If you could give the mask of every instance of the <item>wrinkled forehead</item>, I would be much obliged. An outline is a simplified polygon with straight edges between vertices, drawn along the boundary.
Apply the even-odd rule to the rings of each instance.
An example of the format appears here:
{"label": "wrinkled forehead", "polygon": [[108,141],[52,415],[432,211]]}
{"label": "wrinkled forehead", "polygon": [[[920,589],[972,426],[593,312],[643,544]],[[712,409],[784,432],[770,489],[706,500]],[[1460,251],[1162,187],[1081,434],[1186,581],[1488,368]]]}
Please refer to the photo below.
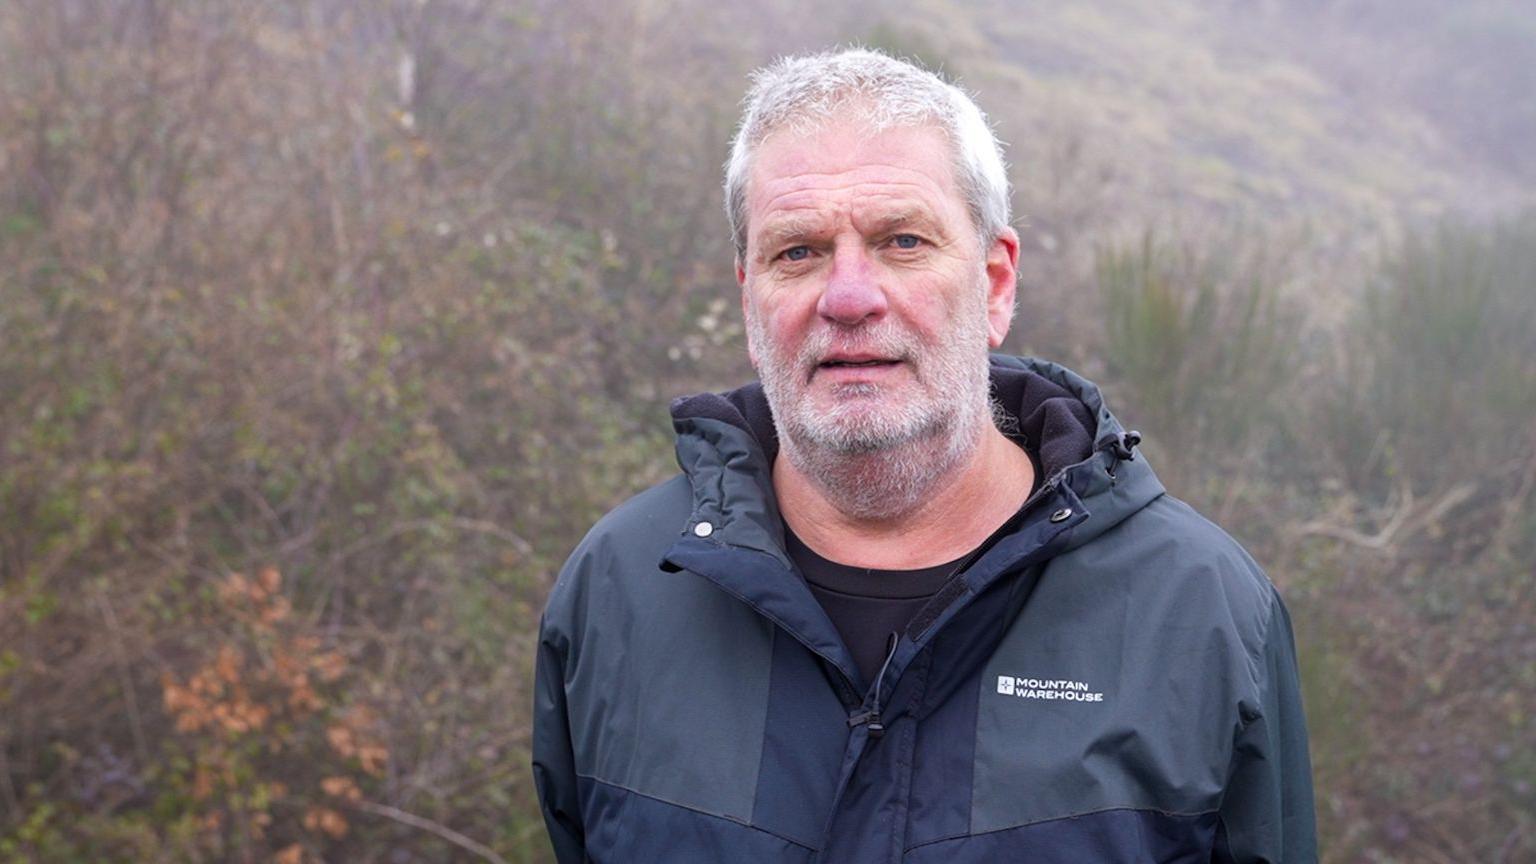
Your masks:
{"label": "wrinkled forehead", "polygon": [[783,128],[763,139],[748,170],[745,201],[750,234],[759,231],[758,219],[778,211],[815,205],[837,208],[852,199],[886,198],[892,207],[927,210],[935,219],[965,219],[966,207],[956,179],[949,141],[940,128],[929,124],[890,126],[878,131],[862,121],[839,119],[800,128]]}

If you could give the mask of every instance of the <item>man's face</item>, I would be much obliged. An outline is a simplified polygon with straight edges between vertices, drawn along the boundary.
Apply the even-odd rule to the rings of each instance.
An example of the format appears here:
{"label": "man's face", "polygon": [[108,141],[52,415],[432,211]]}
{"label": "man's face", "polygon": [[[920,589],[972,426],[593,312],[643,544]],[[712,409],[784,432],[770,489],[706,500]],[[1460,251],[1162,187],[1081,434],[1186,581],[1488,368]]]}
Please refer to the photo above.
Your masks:
{"label": "man's face", "polygon": [[1017,240],[1013,232],[982,246],[953,175],[949,144],[941,132],[933,127],[898,127],[872,134],[863,125],[836,121],[808,135],[785,131],[768,136],[756,152],[747,191],[748,242],[745,260],[737,262],[751,353],[780,427],[798,443],[847,452],[870,452],[953,431],[955,416],[986,402],[986,349],[998,346],[1006,333],[1013,303]]}

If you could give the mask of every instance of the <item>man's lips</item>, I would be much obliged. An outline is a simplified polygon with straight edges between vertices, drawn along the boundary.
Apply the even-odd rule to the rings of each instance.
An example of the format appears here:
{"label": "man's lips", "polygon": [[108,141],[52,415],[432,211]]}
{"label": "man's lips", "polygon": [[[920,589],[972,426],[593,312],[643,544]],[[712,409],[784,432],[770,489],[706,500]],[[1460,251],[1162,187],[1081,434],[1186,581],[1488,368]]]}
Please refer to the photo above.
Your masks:
{"label": "man's lips", "polygon": [[832,380],[845,381],[870,380],[884,376],[903,366],[903,360],[880,357],[856,356],[829,357],[817,364],[813,374],[829,376]]}
{"label": "man's lips", "polygon": [[876,358],[864,359],[841,359],[835,358],[822,361],[819,365],[821,368],[854,367],[873,367],[895,365],[901,361],[896,360]]}

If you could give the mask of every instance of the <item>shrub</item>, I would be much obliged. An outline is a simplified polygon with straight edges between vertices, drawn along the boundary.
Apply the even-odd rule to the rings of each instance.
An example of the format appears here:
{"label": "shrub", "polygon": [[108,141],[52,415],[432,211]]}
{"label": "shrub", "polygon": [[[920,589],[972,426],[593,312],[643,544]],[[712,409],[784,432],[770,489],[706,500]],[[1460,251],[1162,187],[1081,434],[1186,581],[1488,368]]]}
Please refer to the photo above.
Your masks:
{"label": "shrub", "polygon": [[1243,486],[1243,480],[1268,470],[1259,454],[1273,439],[1297,368],[1298,318],[1279,293],[1283,271],[1273,252],[1257,241],[1232,238],[1199,245],[1159,239],[1149,231],[1137,245],[1104,247],[1098,252],[1096,272],[1104,309],[1105,332],[1103,349],[1109,388],[1123,396],[1122,420],[1145,431],[1145,446],[1169,486],[1199,503],[1219,505]]}

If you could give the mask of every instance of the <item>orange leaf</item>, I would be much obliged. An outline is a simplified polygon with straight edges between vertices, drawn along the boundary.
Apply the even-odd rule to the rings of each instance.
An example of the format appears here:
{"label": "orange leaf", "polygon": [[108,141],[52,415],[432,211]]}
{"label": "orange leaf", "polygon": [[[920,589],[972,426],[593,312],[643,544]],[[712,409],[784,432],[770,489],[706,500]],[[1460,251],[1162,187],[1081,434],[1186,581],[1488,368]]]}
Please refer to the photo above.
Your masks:
{"label": "orange leaf", "polygon": [[217,674],[226,684],[235,684],[240,678],[241,659],[238,651],[230,645],[225,645],[220,647],[215,663]]}
{"label": "orange leaf", "polygon": [[227,604],[233,604],[243,599],[251,593],[251,583],[241,573],[232,573],[219,588],[220,599]]}
{"label": "orange leaf", "polygon": [[325,734],[328,741],[336,752],[341,756],[345,758],[351,757],[356,751],[353,733],[349,728],[338,724],[328,727]]}
{"label": "orange leaf", "polygon": [[291,603],[286,597],[278,596],[273,599],[268,607],[261,612],[261,621],[266,624],[274,624],[285,619],[291,610]]}
{"label": "orange leaf", "polygon": [[313,832],[322,832],[338,839],[347,834],[349,826],[345,818],[338,812],[329,808],[312,806],[306,812],[303,818],[303,824],[305,828]]}
{"label": "orange leaf", "polygon": [[388,757],[388,750],[382,745],[375,743],[370,743],[358,748],[358,758],[363,770],[375,776],[381,776]]}
{"label": "orange leaf", "polygon": [[338,652],[332,651],[315,657],[311,664],[321,679],[327,683],[335,682],[344,672],[346,665],[346,658]]}
{"label": "orange leaf", "polygon": [[288,701],[291,708],[297,715],[315,711],[321,706],[321,702],[314,690],[306,684],[295,689],[290,693]]}
{"label": "orange leaf", "polygon": [[211,796],[214,790],[214,779],[211,773],[204,766],[199,766],[195,773],[192,792],[193,799],[199,801],[205,800]]}
{"label": "orange leaf", "polygon": [[352,778],[337,776],[323,779],[321,785],[324,791],[329,795],[352,801],[361,800],[361,791]]}
{"label": "orange leaf", "polygon": [[280,590],[281,586],[281,575],[277,569],[269,566],[262,569],[259,574],[259,581],[267,593],[274,594]]}

